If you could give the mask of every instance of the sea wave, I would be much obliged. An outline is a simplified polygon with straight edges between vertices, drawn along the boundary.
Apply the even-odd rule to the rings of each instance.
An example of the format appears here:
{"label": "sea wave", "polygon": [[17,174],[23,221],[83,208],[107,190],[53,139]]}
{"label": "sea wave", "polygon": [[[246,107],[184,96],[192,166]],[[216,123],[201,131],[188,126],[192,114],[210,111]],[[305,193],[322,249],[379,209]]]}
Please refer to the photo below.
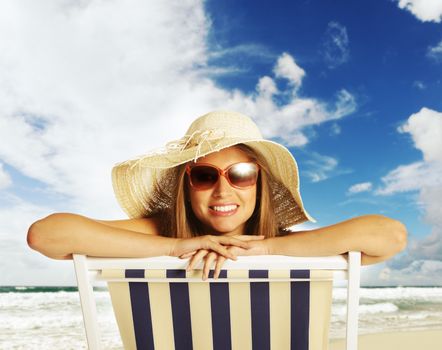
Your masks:
{"label": "sea wave", "polygon": [[[24,349],[86,349],[85,335],[79,297],[76,288],[36,287],[1,287],[0,292],[0,339],[1,349],[15,350]],[[442,288],[428,288],[399,287],[395,288],[360,288],[359,323],[359,334],[394,331],[405,331],[442,328]],[[94,294],[96,299],[99,327],[102,332],[103,347],[110,350],[121,349],[121,343],[108,291],[98,290]],[[346,288],[334,288],[331,315],[330,338],[340,338],[345,337],[346,316]]]}

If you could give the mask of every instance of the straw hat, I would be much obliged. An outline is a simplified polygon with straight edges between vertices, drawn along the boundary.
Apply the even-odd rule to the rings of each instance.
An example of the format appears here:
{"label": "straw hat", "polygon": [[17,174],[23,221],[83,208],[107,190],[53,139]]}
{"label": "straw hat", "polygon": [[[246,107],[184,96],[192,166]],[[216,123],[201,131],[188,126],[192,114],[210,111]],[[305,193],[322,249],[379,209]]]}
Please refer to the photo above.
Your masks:
{"label": "straw hat", "polygon": [[[173,184],[176,179],[176,174],[173,170],[177,166],[206,155],[240,143],[246,144],[266,159],[274,179],[270,184],[273,196],[275,208],[275,214],[280,228],[285,229],[296,224],[307,221],[317,222],[307,212],[304,208],[299,190],[299,178],[297,164],[289,150],[280,144],[263,138],[256,124],[248,117],[239,113],[230,111],[215,111],[204,115],[193,121],[186,133],[181,139],[169,142],[165,146],[129,160],[116,164],[112,170],[112,184],[118,203],[130,218],[148,217],[154,215],[163,209],[170,207],[174,199],[172,194],[155,198],[155,185],[165,180],[168,185]],[[162,192],[167,192],[167,188],[162,188]]]}

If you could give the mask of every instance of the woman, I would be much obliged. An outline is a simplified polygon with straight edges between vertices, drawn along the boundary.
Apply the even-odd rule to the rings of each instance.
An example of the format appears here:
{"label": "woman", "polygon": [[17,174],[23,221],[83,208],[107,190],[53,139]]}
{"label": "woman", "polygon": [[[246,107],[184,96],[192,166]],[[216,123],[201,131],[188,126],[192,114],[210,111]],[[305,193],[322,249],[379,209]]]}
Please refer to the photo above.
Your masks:
{"label": "woman", "polygon": [[71,259],[74,252],[93,256],[140,257],[168,255],[190,259],[188,270],[204,259],[203,279],[207,278],[209,268],[216,262],[214,276],[216,279],[226,258],[236,259],[236,255],[255,255],[268,254],[298,256],[325,256],[343,254],[349,251],[362,251],[362,266],[383,261],[405,249],[407,232],[401,222],[379,215],[365,215],[326,227],[307,231],[292,232],[289,227],[308,220],[315,221],[304,208],[299,191],[298,171],[295,159],[284,146],[262,138],[260,131],[249,117],[235,112],[215,111],[200,117],[193,122],[182,139],[170,142],[163,148],[118,164],[112,169],[112,181],[117,200],[130,219],[109,221],[95,220],[70,213],[55,213],[32,224],[28,232],[28,244],[34,249],[54,259]]}

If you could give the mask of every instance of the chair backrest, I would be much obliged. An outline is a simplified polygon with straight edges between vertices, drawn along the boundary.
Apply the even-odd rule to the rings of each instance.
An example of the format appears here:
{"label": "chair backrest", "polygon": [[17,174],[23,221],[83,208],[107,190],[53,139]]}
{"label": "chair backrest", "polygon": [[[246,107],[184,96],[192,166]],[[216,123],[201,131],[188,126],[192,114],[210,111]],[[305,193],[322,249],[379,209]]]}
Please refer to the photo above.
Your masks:
{"label": "chair backrest", "polygon": [[92,285],[97,281],[107,281],[115,315],[125,349],[288,349],[319,350],[328,349],[333,280],[347,280],[347,303],[346,350],[357,350],[358,311],[360,276],[360,252],[349,252],[348,259],[342,256],[322,257],[296,257],[276,255],[250,256],[239,256],[237,261],[225,260],[219,279],[213,279],[212,269],[206,282],[202,280],[202,262],[191,271],[184,271],[189,261],[169,256],[143,258],[95,258],[74,254],[74,261],[89,349],[100,349],[100,338],[97,322],[96,308]]}

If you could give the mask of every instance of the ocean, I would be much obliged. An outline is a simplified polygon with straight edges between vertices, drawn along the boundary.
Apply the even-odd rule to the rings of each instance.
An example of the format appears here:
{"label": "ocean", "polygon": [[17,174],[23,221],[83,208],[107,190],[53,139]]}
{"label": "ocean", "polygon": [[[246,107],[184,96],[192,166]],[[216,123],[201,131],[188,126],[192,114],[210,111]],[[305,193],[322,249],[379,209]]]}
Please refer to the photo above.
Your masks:
{"label": "ocean", "polygon": [[[78,293],[76,287],[0,287],[0,350],[18,349],[43,349],[47,350],[58,349],[87,349],[82,316]],[[434,329],[442,329],[442,287],[397,287],[367,288],[362,287],[360,291],[359,324],[359,334],[395,331],[404,331]],[[95,292],[96,297],[99,325],[102,335],[103,349],[122,349],[121,344],[108,293],[102,288]],[[341,338],[345,336],[346,294],[346,288],[333,288],[332,320],[329,338]]]}

